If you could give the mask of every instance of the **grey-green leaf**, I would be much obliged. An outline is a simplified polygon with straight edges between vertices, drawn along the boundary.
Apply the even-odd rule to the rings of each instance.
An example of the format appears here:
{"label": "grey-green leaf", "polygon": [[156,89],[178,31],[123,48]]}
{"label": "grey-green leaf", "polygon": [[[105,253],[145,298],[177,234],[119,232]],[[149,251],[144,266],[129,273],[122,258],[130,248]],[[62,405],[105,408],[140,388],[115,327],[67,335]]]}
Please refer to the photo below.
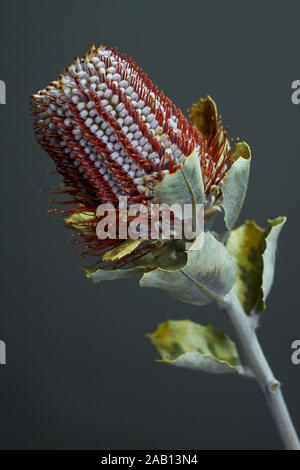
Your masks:
{"label": "grey-green leaf", "polygon": [[151,334],[147,334],[153,344],[162,357],[161,361],[173,365],[213,373],[217,373],[242,372],[239,356],[235,345],[230,339],[227,334],[222,331],[218,331],[211,326],[203,326],[189,320],[174,321],[170,320],[160,324],[155,332]]}
{"label": "grey-green leaf", "polygon": [[[179,169],[173,173],[166,175],[160,184],[156,186],[154,191],[160,204],[164,203],[169,205],[178,204],[182,207],[186,204],[192,204],[193,208],[197,204],[201,204],[205,203],[205,195],[199,156],[195,149],[190,156],[186,158],[184,165]],[[175,215],[180,218],[182,218],[182,214],[174,211]]]}
{"label": "grey-green leaf", "polygon": [[232,165],[226,176],[222,189],[223,200],[222,205],[224,209],[224,217],[226,226],[228,230],[231,230],[238,218],[245,198],[248,185],[249,175],[250,171],[251,153],[249,146],[244,142],[242,142],[237,144],[231,158]]}
{"label": "grey-green leaf", "polygon": [[[198,237],[187,252],[187,262],[185,266],[178,270],[174,271],[159,268],[144,274],[140,281],[141,287],[155,287],[163,289],[169,294],[184,302],[199,305],[204,305],[214,301],[221,301],[224,296],[231,290],[236,278],[236,270],[234,262],[230,255],[222,243],[218,242],[210,233],[206,232]],[[203,247],[200,249],[195,249],[199,243],[199,237],[204,237]]]}
{"label": "grey-green leaf", "polygon": [[268,220],[269,226],[266,232],[265,239],[266,247],[263,254],[263,266],[262,283],[263,299],[262,299],[264,303],[271,290],[274,279],[275,269],[275,264],[277,244],[280,233],[286,221],[286,217],[279,217],[273,220]]}

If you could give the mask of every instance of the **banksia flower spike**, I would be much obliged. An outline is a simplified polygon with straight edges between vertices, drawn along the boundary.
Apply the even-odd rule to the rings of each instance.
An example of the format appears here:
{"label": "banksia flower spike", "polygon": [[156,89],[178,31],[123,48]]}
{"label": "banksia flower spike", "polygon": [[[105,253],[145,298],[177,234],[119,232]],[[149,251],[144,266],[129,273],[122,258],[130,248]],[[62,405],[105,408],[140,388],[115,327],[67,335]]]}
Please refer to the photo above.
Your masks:
{"label": "banksia flower spike", "polygon": [[[266,361],[255,334],[259,313],[263,311],[273,282],[277,239],[286,219],[282,216],[268,222],[268,227],[263,229],[250,220],[234,230],[247,190],[251,157],[249,146],[245,142],[229,141],[214,102],[209,96],[191,107],[189,119],[157,88],[131,58],[103,45],[96,49],[94,45],[82,59],[77,58],[56,81],[31,97],[32,113],[37,140],[54,161],[64,183],[56,193],[69,195],[72,199],[62,202],[64,209],[51,209],[65,216],[65,222],[73,230],[75,243],[81,245],[79,255],[95,255],[96,264],[85,268],[86,276],[96,282],[119,279],[133,275],[139,276],[141,287],[159,288],[183,302],[199,306],[214,302],[225,311],[238,339],[243,355],[242,361],[236,346],[224,332],[186,320],[166,321],[154,333],[147,335],[165,362],[172,365],[215,373],[233,372],[256,379],[268,403],[285,447],[300,450],[300,445],[277,381]],[[195,231],[199,213],[206,225]],[[165,237],[166,214],[170,215],[168,229]],[[186,217],[186,206],[191,210]]]}
{"label": "banksia flower spike", "polygon": [[[150,80],[134,62],[131,58],[119,53],[117,49],[93,46],[82,59],[76,57],[73,64],[67,68],[57,81],[53,82],[45,89],[32,96],[32,112],[37,140],[53,159],[62,178],[64,185],[60,192],[69,194],[77,205],[71,209],[56,211],[72,215],[65,221],[78,230],[87,250],[86,254],[97,254],[125,242],[117,236],[115,240],[100,240],[96,237],[95,228],[97,222],[96,211],[99,204],[110,203],[117,206],[119,196],[127,196],[129,205],[140,202],[146,205],[157,200],[154,189],[167,175],[175,172],[183,166],[187,158],[195,150],[200,163],[205,193],[205,205],[206,209],[221,202],[221,188],[229,168],[232,151],[226,137],[226,132],[218,120],[212,99],[203,100],[192,108],[191,116],[197,127],[188,121],[181,112]],[[130,253],[131,257],[137,253],[146,254],[150,248],[155,248],[158,243],[147,243]]]}

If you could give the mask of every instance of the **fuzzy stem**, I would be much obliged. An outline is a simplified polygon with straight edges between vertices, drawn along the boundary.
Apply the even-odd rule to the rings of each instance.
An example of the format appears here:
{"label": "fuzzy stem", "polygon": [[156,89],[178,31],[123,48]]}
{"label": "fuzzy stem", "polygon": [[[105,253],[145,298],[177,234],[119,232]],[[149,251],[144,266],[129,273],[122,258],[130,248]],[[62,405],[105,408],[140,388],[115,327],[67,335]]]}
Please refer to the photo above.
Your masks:
{"label": "fuzzy stem", "polygon": [[239,301],[234,293],[230,292],[220,304],[225,311],[229,320],[233,327],[237,336],[240,348],[246,365],[252,372],[264,395],[269,408],[272,414],[275,423],[283,444],[286,450],[300,450],[300,444],[280,388],[280,383],[276,380],[260,346],[254,329],[251,324],[250,319],[245,313],[242,308]]}

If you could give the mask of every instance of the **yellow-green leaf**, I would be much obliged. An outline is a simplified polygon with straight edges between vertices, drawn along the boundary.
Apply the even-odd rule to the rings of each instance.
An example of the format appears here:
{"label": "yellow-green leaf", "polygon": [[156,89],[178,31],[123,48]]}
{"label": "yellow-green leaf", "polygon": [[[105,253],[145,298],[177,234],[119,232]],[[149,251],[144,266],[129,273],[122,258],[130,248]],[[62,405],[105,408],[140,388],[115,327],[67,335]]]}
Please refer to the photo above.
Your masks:
{"label": "yellow-green leaf", "polygon": [[230,339],[227,334],[222,331],[218,331],[211,326],[203,326],[189,320],[174,321],[170,320],[160,324],[155,332],[151,334],[147,334],[153,344],[162,357],[161,361],[172,365],[215,373],[242,372],[239,356],[235,345]]}
{"label": "yellow-green leaf", "polygon": [[102,257],[103,261],[111,261],[118,260],[129,254],[137,248],[141,243],[145,241],[146,240],[140,239],[135,239],[137,240],[129,239],[128,239],[118,246],[106,252]]}
{"label": "yellow-green leaf", "polygon": [[85,271],[87,277],[96,283],[103,281],[107,281],[127,278],[133,276],[138,276],[143,274],[144,270],[143,268],[135,267],[130,268],[126,269],[100,269],[95,266],[90,266],[80,268]]}
{"label": "yellow-green leaf", "polygon": [[237,295],[246,313],[259,312],[265,310],[265,301],[271,289],[274,276],[276,247],[279,234],[286,220],[286,217],[279,217],[273,220],[269,220],[269,226],[265,229],[261,228],[253,221],[247,221],[242,225],[231,232],[227,241],[226,247],[235,261],[237,269],[237,279],[233,288]]}
{"label": "yellow-green leaf", "polygon": [[[82,233],[91,232],[95,232],[96,228],[96,224],[94,220],[93,220],[96,216],[95,212],[88,211],[90,212],[84,211],[86,212],[79,212],[71,214],[70,216],[64,219],[66,225]],[[89,220],[93,224],[91,225],[89,224]]]}
{"label": "yellow-green leaf", "polygon": [[[231,147],[226,137],[227,132],[222,125],[221,118],[218,118],[218,113],[216,104],[212,98],[208,94],[206,99],[201,98],[198,103],[195,103],[190,110],[190,118],[193,124],[200,132],[206,140],[214,141],[216,145],[216,151],[222,147],[222,155]],[[224,148],[224,136],[226,139],[226,144]]]}
{"label": "yellow-green leaf", "polygon": [[201,98],[199,102],[193,105],[190,111],[190,115],[193,125],[196,126],[206,140],[209,138],[213,138],[218,130],[218,125],[217,108],[216,104],[208,94],[206,99]]}

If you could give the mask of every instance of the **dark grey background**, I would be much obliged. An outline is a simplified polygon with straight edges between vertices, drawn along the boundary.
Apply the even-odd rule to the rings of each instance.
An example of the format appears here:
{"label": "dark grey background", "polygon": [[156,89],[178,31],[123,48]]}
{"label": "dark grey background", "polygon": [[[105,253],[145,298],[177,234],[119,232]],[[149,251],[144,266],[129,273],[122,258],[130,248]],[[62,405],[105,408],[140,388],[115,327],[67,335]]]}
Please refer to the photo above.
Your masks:
{"label": "dark grey background", "polygon": [[135,58],[158,86],[184,111],[201,96],[211,93],[233,136],[238,136],[250,143],[253,153],[253,165],[248,195],[241,218],[254,218],[263,225],[268,217],[288,215],[288,223],[282,233],[278,255],[276,280],[259,335],[276,374],[281,381],[295,424],[300,428],[299,383],[300,368],[291,364],[291,342],[300,337],[298,264],[299,228],[299,126],[300,108],[291,104],[291,82],[299,78],[299,25],[300,3],[296,1],[113,1],[20,1],[2,1],[0,35],[1,53],[0,78],[7,84],[7,104],[0,106],[1,134],[1,246],[2,250],[0,338],[7,343],[7,365],[0,367],[0,446],[4,449],[186,449],[277,449],[280,444],[261,395],[253,382],[233,376],[212,376],[160,365],[154,361],[158,356],[143,333],[155,330],[158,321],[187,318],[228,329],[223,314],[214,307],[198,308],[177,302],[160,291],[139,288],[135,279],[94,285],[76,268],[80,261],[69,253],[68,232],[59,218],[47,214],[46,196],[37,192],[39,188],[47,188],[58,181],[57,177],[47,174],[47,169],[53,169],[51,161],[35,142],[29,112],[30,95],[48,84],[78,55],[84,54],[91,42],[112,44]]}

